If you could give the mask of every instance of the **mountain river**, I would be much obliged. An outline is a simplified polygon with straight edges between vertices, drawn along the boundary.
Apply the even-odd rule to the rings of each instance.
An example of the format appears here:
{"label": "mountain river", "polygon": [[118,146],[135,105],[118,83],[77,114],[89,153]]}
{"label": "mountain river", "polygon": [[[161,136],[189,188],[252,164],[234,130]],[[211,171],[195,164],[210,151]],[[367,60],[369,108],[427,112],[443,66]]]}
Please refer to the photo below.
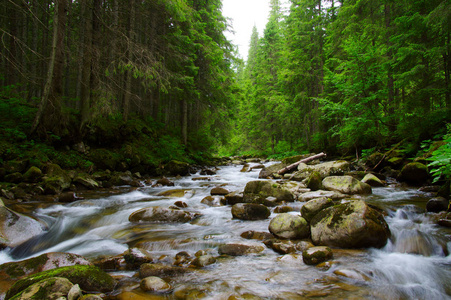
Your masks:
{"label": "mountain river", "polygon": [[[380,188],[373,188],[373,194],[362,198],[366,201],[387,211],[386,219],[393,236],[383,249],[333,249],[334,259],[322,267],[309,266],[303,263],[301,253],[281,255],[266,247],[262,253],[233,257],[219,257],[217,250],[220,244],[237,243],[264,246],[261,241],[243,239],[239,234],[249,230],[268,232],[269,220],[255,221],[244,221],[232,219],[230,206],[208,206],[201,203],[202,199],[210,194],[211,188],[222,185],[230,191],[243,190],[247,182],[258,178],[259,170],[240,172],[242,165],[220,167],[217,174],[201,180],[192,180],[202,175],[197,174],[180,178],[169,178],[175,183],[175,187],[147,187],[137,188],[122,187],[112,190],[80,194],[85,198],[69,204],[54,203],[47,205],[28,203],[19,204],[12,208],[33,211],[34,216],[48,224],[49,230],[43,235],[14,249],[5,249],[0,252],[0,263],[24,259],[48,252],[69,252],[81,255],[91,260],[121,254],[130,247],[138,246],[151,252],[154,257],[169,263],[178,252],[185,251],[193,256],[199,250],[206,250],[218,257],[215,264],[170,279],[171,285],[177,290],[192,288],[202,292],[203,299],[426,299],[451,299],[451,229],[438,226],[434,221],[434,214],[425,213],[425,204],[432,195],[395,184]],[[202,213],[201,217],[189,223],[177,224],[160,223],[148,224],[132,224],[128,220],[130,214],[142,208],[153,206],[169,207],[177,201],[184,201],[188,206],[186,210]],[[118,299],[126,291],[135,295],[135,299],[177,299],[174,293],[166,295],[145,295],[139,291],[139,280],[134,271],[118,271],[109,273],[118,278],[121,286],[115,295],[111,295],[106,299]],[[183,193],[178,197],[158,196],[161,192],[183,188]],[[289,204],[299,211],[302,201]]]}

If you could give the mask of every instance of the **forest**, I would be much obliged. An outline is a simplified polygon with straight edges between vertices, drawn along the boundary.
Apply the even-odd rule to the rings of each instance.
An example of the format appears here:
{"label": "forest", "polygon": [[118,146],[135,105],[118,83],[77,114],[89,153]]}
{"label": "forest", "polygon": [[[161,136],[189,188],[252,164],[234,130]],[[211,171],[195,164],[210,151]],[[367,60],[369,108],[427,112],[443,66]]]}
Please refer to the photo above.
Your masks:
{"label": "forest", "polygon": [[[220,0],[56,0],[6,0],[0,4],[1,23],[0,74],[0,160],[5,161],[26,156],[40,163],[54,161],[66,167],[89,169],[93,162],[125,158],[129,168],[135,165],[155,166],[172,159],[196,163],[212,156],[245,155],[279,157],[309,152],[322,151],[335,155],[360,157],[401,142],[403,151],[412,156],[434,141],[450,139],[447,124],[451,119],[450,76],[450,44],[451,8],[448,0],[290,0],[287,6],[280,0],[271,0],[271,11],[262,37],[254,27],[247,62],[240,58],[236,47],[225,36],[225,31],[232,30],[230,21],[222,15]],[[448,147],[440,152],[448,158],[451,151]],[[89,150],[91,156],[79,156]]]}

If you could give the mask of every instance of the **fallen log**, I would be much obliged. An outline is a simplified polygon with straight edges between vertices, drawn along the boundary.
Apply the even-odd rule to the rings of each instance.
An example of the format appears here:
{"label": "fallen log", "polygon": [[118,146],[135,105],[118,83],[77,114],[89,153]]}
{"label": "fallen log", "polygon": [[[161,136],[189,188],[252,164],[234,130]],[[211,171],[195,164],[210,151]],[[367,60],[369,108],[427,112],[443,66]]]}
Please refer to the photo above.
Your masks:
{"label": "fallen log", "polygon": [[301,163],[305,163],[327,156],[325,153],[321,152],[322,153],[317,154],[301,160],[286,167],[282,169],[277,172],[280,176],[281,175],[295,168]]}

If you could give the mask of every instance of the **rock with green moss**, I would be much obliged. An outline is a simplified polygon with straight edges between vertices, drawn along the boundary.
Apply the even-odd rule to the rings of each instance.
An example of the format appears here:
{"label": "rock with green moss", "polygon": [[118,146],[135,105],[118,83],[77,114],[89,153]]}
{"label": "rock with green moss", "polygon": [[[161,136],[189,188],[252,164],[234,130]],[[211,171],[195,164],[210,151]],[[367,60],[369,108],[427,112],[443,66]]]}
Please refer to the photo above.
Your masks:
{"label": "rock with green moss", "polygon": [[301,239],[309,237],[310,230],[309,226],[307,222],[304,218],[297,214],[283,213],[278,215],[272,219],[269,225],[269,231],[275,236],[279,238],[288,239]]}
{"label": "rock with green moss", "polygon": [[372,192],[371,186],[356,179],[350,176],[330,176],[323,179],[322,183],[323,187],[327,190],[336,191],[345,194],[371,194]]}
{"label": "rock with green moss", "polygon": [[260,172],[259,174],[259,178],[270,178],[273,174],[286,167],[288,165],[284,163],[277,163],[263,168]]}
{"label": "rock with green moss", "polygon": [[308,265],[316,265],[331,259],[333,257],[333,253],[331,249],[328,247],[322,246],[318,246],[316,247],[312,247],[306,250],[304,250],[302,254],[304,263]]}
{"label": "rock with green moss", "polygon": [[17,279],[33,274],[41,272],[60,267],[78,265],[91,265],[91,263],[83,257],[79,255],[70,253],[58,252],[49,252],[51,253],[46,253],[39,256],[20,261],[10,262],[0,265],[0,276],[4,278],[7,277],[13,279]]}
{"label": "rock with green moss", "polygon": [[322,210],[334,205],[332,199],[324,197],[322,197],[320,198],[313,199],[309,201],[301,207],[301,213],[302,217],[306,219],[308,222],[318,213]]}
{"label": "rock with green moss", "polygon": [[47,278],[33,284],[32,284],[23,290],[12,297],[5,299],[18,300],[44,300],[42,299],[51,300],[56,300],[62,297],[66,298],[73,285],[67,278],[59,277],[53,277],[51,278]]}
{"label": "rock with green moss", "polygon": [[309,176],[306,183],[307,187],[313,191],[320,190],[322,187],[322,179],[323,179],[318,171],[313,171]]}
{"label": "rock with green moss", "polygon": [[258,253],[264,251],[264,247],[259,245],[254,245],[238,244],[233,243],[229,244],[224,244],[219,246],[218,250],[219,254],[224,255],[236,256],[240,256]]}
{"label": "rock with green moss", "polygon": [[10,288],[6,294],[5,300],[10,299],[17,294],[24,290],[28,287],[42,280],[54,277],[62,277],[67,279],[74,284],[78,284],[83,291],[100,292],[111,292],[116,285],[116,281],[108,274],[101,270],[97,267],[88,265],[76,265],[74,266],[70,266],[57,268],[31,275],[18,281]]}
{"label": "rock with green moss", "polygon": [[164,166],[164,170],[167,174],[175,176],[177,175],[184,176],[189,175],[189,173],[190,167],[188,163],[174,160],[172,160]]}
{"label": "rock with green moss", "polygon": [[342,175],[350,170],[350,162],[343,160],[338,160],[336,161],[331,161],[318,164],[314,165],[298,164],[298,173],[304,174],[305,178],[309,178],[307,177],[314,172],[318,172],[322,179],[328,176],[337,176]]}
{"label": "rock with green moss", "polygon": [[44,191],[48,194],[58,194],[70,187],[72,181],[69,175],[63,170],[62,170],[60,166],[56,164],[49,164],[46,168],[46,176],[44,177],[43,184]]}
{"label": "rock with green moss", "polygon": [[317,245],[346,248],[363,248],[374,247],[379,248],[385,245],[390,234],[389,228],[382,214],[378,211],[368,206],[364,201],[358,200],[330,207],[322,210],[314,216],[310,223],[312,242]]}
{"label": "rock with green moss", "polygon": [[365,175],[361,181],[364,183],[366,183],[373,187],[382,187],[386,185],[376,176],[373,174],[369,173]]}
{"label": "rock with green moss", "polygon": [[118,154],[111,151],[104,149],[100,148],[98,149],[92,149],[89,154],[89,159],[94,163],[96,167],[100,169],[113,171],[117,170],[120,164],[121,160],[121,156]]}
{"label": "rock with green moss", "polygon": [[9,247],[14,247],[44,232],[44,225],[38,221],[32,218],[22,214],[16,212],[8,208],[0,200],[0,248]]}
{"label": "rock with green moss", "polygon": [[267,219],[271,213],[269,209],[265,206],[261,204],[251,203],[238,203],[234,205],[233,205],[231,210],[233,218],[244,220],[260,220]]}
{"label": "rock with green moss", "polygon": [[426,184],[428,179],[429,179],[429,175],[427,166],[421,163],[417,162],[413,162],[405,165],[402,169],[397,179],[400,181],[417,186],[424,185]]}
{"label": "rock with green moss", "polygon": [[37,167],[35,166],[31,166],[23,175],[23,180],[26,182],[31,183],[39,182],[43,174],[41,170]]}
{"label": "rock with green moss", "polygon": [[140,283],[140,287],[143,291],[147,292],[164,293],[170,292],[171,288],[172,289],[171,285],[164,280],[159,277],[155,276],[148,276],[150,277],[143,278]]}
{"label": "rock with green moss", "polygon": [[99,183],[94,180],[91,176],[85,173],[78,173],[76,177],[75,177],[73,181],[78,186],[87,189],[95,189],[100,187]]}
{"label": "rock with green moss", "polygon": [[266,201],[266,198],[271,197],[277,198],[275,202],[282,202],[284,201],[289,202],[293,202],[295,198],[293,194],[288,190],[282,187],[278,184],[274,182],[268,181],[249,181],[246,185],[243,195],[243,202],[248,203],[255,203],[268,205],[273,206],[275,201]]}

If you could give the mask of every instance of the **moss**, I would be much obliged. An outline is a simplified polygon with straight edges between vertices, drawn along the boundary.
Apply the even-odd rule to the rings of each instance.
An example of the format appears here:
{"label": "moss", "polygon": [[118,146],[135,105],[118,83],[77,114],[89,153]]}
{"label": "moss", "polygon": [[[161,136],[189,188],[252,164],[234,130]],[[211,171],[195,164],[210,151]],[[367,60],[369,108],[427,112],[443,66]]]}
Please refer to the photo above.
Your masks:
{"label": "moss", "polygon": [[109,275],[95,266],[77,265],[76,266],[62,267],[38,273],[27,277],[16,282],[8,291],[6,295],[5,300],[9,299],[25,289],[29,286],[44,279],[55,277],[61,277],[66,278],[74,284],[79,284],[82,289],[88,291],[93,291],[108,292],[113,290],[116,283],[114,279]]}

